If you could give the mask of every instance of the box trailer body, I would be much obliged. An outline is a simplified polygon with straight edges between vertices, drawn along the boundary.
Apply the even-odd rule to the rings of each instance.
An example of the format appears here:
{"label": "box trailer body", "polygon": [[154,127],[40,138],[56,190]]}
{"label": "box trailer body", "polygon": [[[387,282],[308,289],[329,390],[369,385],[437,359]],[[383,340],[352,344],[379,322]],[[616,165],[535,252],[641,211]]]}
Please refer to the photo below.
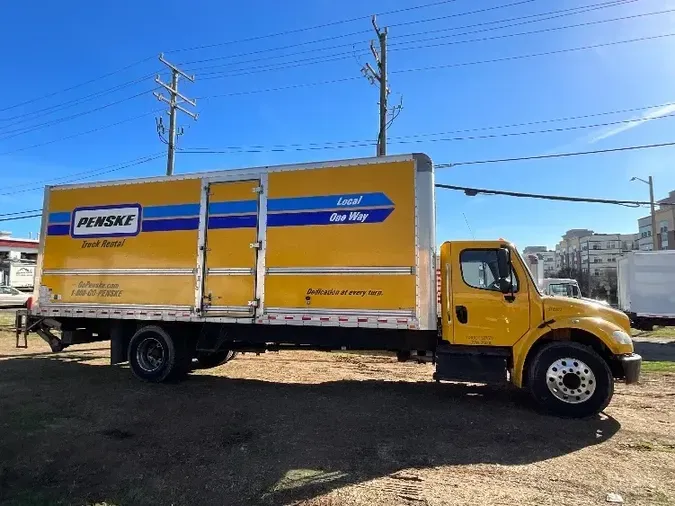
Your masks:
{"label": "box trailer body", "polygon": [[[531,389],[542,405],[569,416],[583,416],[603,408],[612,396],[612,377],[636,382],[641,358],[634,353],[625,314],[576,300],[542,296],[517,250],[504,240],[436,243],[433,163],[425,154],[386,157],[235,170],[47,188],[33,307],[18,316],[17,338],[34,330],[57,351],[68,345],[99,340],[111,340],[111,363],[130,361],[132,372],[144,380],[159,381],[189,370],[193,363],[211,367],[229,360],[237,350],[261,352],[287,348],[385,350],[395,351],[399,359],[435,363],[434,379],[513,383]],[[572,360],[595,373],[597,389],[579,385],[572,369],[555,372],[541,361]],[[559,379],[560,387],[549,385],[547,374]]]}
{"label": "box trailer body", "polygon": [[93,317],[133,319],[169,318],[175,320],[416,329],[435,331],[437,323],[435,305],[433,176],[430,161],[406,157],[388,159],[387,163],[330,163],[276,170],[228,171],[202,177],[192,176],[53,188],[47,191],[44,248],[39,276],[38,312],[51,316],[86,313]]}
{"label": "box trailer body", "polygon": [[8,278],[9,276],[9,285],[20,290],[32,290],[34,287],[35,263],[19,262],[11,262],[9,265]]}
{"label": "box trailer body", "polygon": [[675,325],[675,257],[675,251],[666,250],[647,252],[631,252],[619,259],[617,278],[618,282],[617,291],[620,309],[628,314],[636,328],[650,328],[656,325]]}

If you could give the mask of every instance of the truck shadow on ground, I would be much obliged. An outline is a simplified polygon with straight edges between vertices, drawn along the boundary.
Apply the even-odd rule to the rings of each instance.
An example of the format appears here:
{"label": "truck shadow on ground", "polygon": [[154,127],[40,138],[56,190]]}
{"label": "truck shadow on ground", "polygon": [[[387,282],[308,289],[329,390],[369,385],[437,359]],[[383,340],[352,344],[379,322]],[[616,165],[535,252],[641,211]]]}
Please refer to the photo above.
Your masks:
{"label": "truck shadow on ground", "polygon": [[524,394],[515,390],[430,382],[336,381],[314,384],[278,383],[196,374],[179,384],[151,385],[134,380],[127,368],[87,365],[92,356],[71,354],[63,357],[0,360],[0,503],[19,504],[85,504],[103,501],[117,505],[277,504],[308,499],[345,485],[360,483],[405,469],[447,465],[492,464],[511,465],[533,463],[563,455],[610,439],[621,426],[615,419],[602,415],[589,420],[564,420],[537,413]]}

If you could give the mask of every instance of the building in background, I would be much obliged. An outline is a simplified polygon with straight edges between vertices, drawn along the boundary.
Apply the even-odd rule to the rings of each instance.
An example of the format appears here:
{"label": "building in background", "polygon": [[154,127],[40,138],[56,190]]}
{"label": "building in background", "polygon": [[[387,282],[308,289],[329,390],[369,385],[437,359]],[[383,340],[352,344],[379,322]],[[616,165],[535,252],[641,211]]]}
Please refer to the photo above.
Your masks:
{"label": "building in background", "polygon": [[560,242],[556,245],[555,256],[555,265],[557,275],[576,279],[584,292],[585,296],[605,298],[612,302],[616,302],[617,276],[617,263],[619,258],[628,252],[639,249],[640,241],[640,234],[608,234],[596,233],[588,229],[573,229],[567,231]]}
{"label": "building in background", "polygon": [[555,258],[554,262],[556,271],[566,270],[575,270],[580,269],[580,253],[581,249],[579,240],[583,237],[593,236],[594,232],[588,229],[571,229],[564,234],[561,241],[555,246]]}
{"label": "building in background", "polygon": [[523,253],[525,255],[531,254],[536,256],[539,261],[543,264],[543,277],[550,277],[554,275],[557,270],[556,268],[555,259],[556,255],[555,251],[550,250],[545,246],[529,246],[524,248]]}
{"label": "building in background", "polygon": [[[675,249],[675,190],[669,192],[669,196],[658,201],[658,206],[655,211],[657,228],[657,241],[659,245],[659,249]],[[652,251],[653,247],[651,215],[638,219],[639,241],[639,249],[643,251]]]}
{"label": "building in background", "polygon": [[0,285],[5,284],[24,290],[32,290],[39,243],[38,239],[32,239],[12,238],[10,233],[0,231]]}

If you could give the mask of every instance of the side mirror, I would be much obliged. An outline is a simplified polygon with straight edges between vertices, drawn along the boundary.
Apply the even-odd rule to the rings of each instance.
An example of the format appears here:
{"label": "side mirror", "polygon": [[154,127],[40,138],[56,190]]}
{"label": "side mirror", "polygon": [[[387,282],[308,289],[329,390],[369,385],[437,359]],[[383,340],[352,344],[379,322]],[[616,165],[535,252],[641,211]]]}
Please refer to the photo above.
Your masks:
{"label": "side mirror", "polygon": [[513,284],[509,280],[505,278],[501,278],[499,282],[499,289],[501,293],[506,294],[511,294],[513,291]]}
{"label": "side mirror", "polygon": [[506,248],[499,248],[497,251],[497,255],[498,273],[500,280],[510,279],[511,271],[510,251]]}

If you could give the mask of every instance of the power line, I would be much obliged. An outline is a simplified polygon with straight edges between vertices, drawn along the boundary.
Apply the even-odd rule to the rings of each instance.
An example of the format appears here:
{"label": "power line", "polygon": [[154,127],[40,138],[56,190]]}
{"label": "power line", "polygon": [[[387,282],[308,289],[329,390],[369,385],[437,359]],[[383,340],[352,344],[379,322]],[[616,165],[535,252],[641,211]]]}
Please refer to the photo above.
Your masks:
{"label": "power line", "polygon": [[[451,142],[473,140],[480,140],[498,138],[562,132],[583,129],[597,128],[624,124],[639,123],[675,117],[675,112],[647,118],[638,118],[582,125],[578,125],[520,132],[508,132],[496,134],[479,135],[447,138],[418,139],[422,136],[429,136],[444,135],[450,132],[431,134],[417,134],[393,137],[389,142],[395,144],[418,144],[426,142]],[[369,147],[376,144],[370,140],[353,140],[351,141],[329,141],[322,143],[293,144],[266,146],[261,145],[229,147],[224,150],[212,150],[208,148],[186,148],[182,152],[186,154],[226,154],[272,152],[295,151],[304,151],[351,148],[360,147]],[[486,129],[499,127],[483,127]],[[405,140],[410,138],[414,140]]]}
{"label": "power line", "polygon": [[99,127],[85,131],[51,140],[16,149],[0,153],[0,156],[16,153],[55,143],[93,133],[138,119],[163,111],[161,109],[157,109],[155,110],[138,115],[113,123],[109,123]]}
{"label": "power line", "polygon": [[[592,45],[576,47],[523,55],[515,55],[493,59],[438,65],[408,69],[402,69],[391,71],[392,74],[435,70],[504,62],[581,51],[623,44],[641,42],[675,36],[675,33],[669,33],[652,36],[648,36]],[[350,53],[346,53],[341,56],[337,54],[329,58],[313,57],[286,64],[280,63],[281,66],[263,66],[253,70],[216,76],[207,77],[203,79],[215,79],[228,78],[256,74],[261,72],[285,70],[287,69],[347,59],[354,55]],[[446,43],[440,45],[480,42],[491,38],[482,38]],[[399,49],[420,49],[438,46],[432,45]],[[496,38],[502,38],[507,36],[497,36]],[[522,33],[516,35],[524,35],[529,33]]]}
{"label": "power line", "polygon": [[435,168],[449,168],[459,166],[477,165],[484,164],[505,163],[519,161],[539,160],[580,156],[618,152],[669,147],[675,146],[675,142],[666,142],[653,144],[626,146],[597,150],[560,153],[527,156],[496,159],[477,160],[448,163],[435,164]]}
{"label": "power line", "polygon": [[[159,152],[130,160],[94,169],[79,172],[64,176],[39,181],[24,185],[19,185],[14,187],[27,186],[31,187],[22,190],[0,193],[0,196],[13,195],[33,191],[39,191],[46,185],[57,183],[66,184],[80,181],[105,174],[116,172],[123,169],[143,164],[163,157],[165,152]],[[29,210],[16,213],[0,213],[0,216],[3,216],[31,212],[35,210]]]}
{"label": "power line", "polygon": [[[362,16],[329,22],[328,23],[268,34],[241,39],[186,48],[182,48],[166,51],[166,53],[184,52],[207,49],[241,43],[256,41],[270,38],[294,34],[346,24],[371,18],[371,14]],[[408,7],[381,12],[375,15],[382,16],[395,14],[447,4],[456,2],[458,0],[442,0],[432,3]]]}
{"label": "power line", "polygon": [[[471,43],[482,42],[507,38],[546,33],[574,28],[596,25],[620,21],[675,12],[675,9],[656,11],[615,18],[592,21],[556,27],[550,27],[542,29],[480,38],[456,41],[445,42],[436,44],[429,44],[413,47],[394,47],[391,51],[397,51],[421,49],[450,45]],[[467,32],[459,34],[422,39],[418,41],[400,42],[391,46],[398,46],[404,44],[413,44],[417,42],[425,42],[485,31],[485,29],[473,32]]]}
{"label": "power line", "polygon": [[76,89],[111,76],[125,71],[133,67],[153,59],[153,57],[149,57],[134,62],[116,70],[86,81],[46,94],[41,96],[18,103],[0,109],[0,112],[2,112],[33,103],[63,93]]}
{"label": "power line", "polygon": [[10,221],[14,221],[39,217],[43,216],[41,215],[43,214],[31,214],[33,215],[28,215],[24,216],[9,218],[0,218],[0,222]]}
{"label": "power line", "polygon": [[523,55],[517,55],[493,59],[477,61],[438,65],[392,71],[391,74],[425,71],[476,65],[490,63],[494,63],[524,59],[587,50],[617,45],[660,39],[675,36],[675,33],[669,33],[652,36],[648,36],[605,43],[563,49]]}
{"label": "power line", "polygon": [[363,78],[359,76],[355,76],[353,77],[341,78],[317,82],[301,83],[294,85],[285,86],[274,88],[270,88],[259,90],[251,90],[213,95],[208,95],[196,98],[200,100],[215,98],[229,97],[271,92],[282,91],[287,90],[321,85],[338,83],[357,80],[361,80]]}
{"label": "power line", "polygon": [[[203,73],[200,75],[223,75],[223,77],[231,77],[250,74],[251,67],[244,69],[231,69],[235,65],[246,65],[264,60],[271,60],[290,57],[304,54],[356,46],[355,45],[369,43],[368,39],[355,42],[320,48],[315,48],[282,55],[275,55],[225,64],[190,68],[190,71],[198,71],[223,68],[228,69],[220,72]],[[486,32],[568,16],[575,15],[594,10],[615,6],[616,2],[611,2],[611,6],[604,3],[592,8],[581,10],[577,8],[540,13],[533,16],[545,16],[551,14],[564,13],[554,16],[501,26],[493,27],[456,34],[390,44],[394,46],[403,45]],[[306,61],[307,64],[329,62],[350,58],[354,54],[347,52],[323,56],[314,56],[310,58],[288,62],[272,63],[252,68],[263,71],[272,70],[282,70],[303,65],[293,65],[276,68],[273,65],[280,65],[293,64]],[[621,20],[630,18],[663,13],[672,11],[665,11],[657,13],[651,13],[580,24],[551,28],[540,31],[525,32],[494,37],[496,39],[533,34],[576,27]],[[480,42],[493,39],[487,38],[482,38],[434,45],[426,45],[413,48],[398,48],[402,50],[421,49],[428,47],[436,47],[440,45]],[[269,49],[245,53],[196,61],[203,62],[269,52]],[[274,49],[284,49],[342,37],[338,36],[316,41],[310,41]],[[472,25],[441,30],[443,31],[464,29],[491,23],[479,23]],[[492,23],[498,23],[525,18],[531,18],[532,16],[525,16],[504,20],[499,20]],[[466,15],[494,9],[494,8],[466,12],[461,14]],[[241,74],[223,74],[228,70],[235,72],[242,71],[247,71]],[[426,35],[430,32],[423,32],[412,34],[398,36]],[[503,8],[519,4],[524,2],[495,7]],[[360,34],[365,32],[355,32],[344,36]],[[639,0],[621,0],[634,2]],[[206,79],[215,79],[220,77],[212,77]],[[365,51],[359,54],[369,54]]]}
{"label": "power line", "polygon": [[[16,115],[8,118],[0,118],[0,122],[19,120],[15,123],[22,123],[27,121],[31,121],[39,117],[45,116],[66,108],[81,104],[97,97],[111,93],[145,81],[157,73],[152,73],[136,79],[96,92],[90,94],[83,97],[73,99],[54,105],[33,111]],[[26,116],[34,116],[29,118]]]}
{"label": "power line", "polygon": [[[617,6],[638,1],[639,0],[619,0],[621,1],[596,4],[592,4],[588,6],[557,10],[529,15],[478,23],[469,25],[417,32],[392,36],[392,39],[396,39],[420,36],[425,36],[436,33],[440,33],[488,26],[490,27],[457,34],[439,36],[434,38],[440,39],[470,34],[481,33],[493,31],[547,21],[560,18],[574,16],[585,13]],[[491,26],[491,25],[506,23],[501,26]],[[404,43],[403,42],[391,44],[392,46]]]}
{"label": "power line", "polygon": [[[613,0],[608,2],[604,2],[555,11],[548,13],[543,13],[520,16],[507,21],[522,19],[526,19],[539,16],[544,15],[574,11],[587,12],[587,10],[596,10],[596,8],[604,8],[613,7],[635,2],[640,0]],[[388,26],[393,27],[407,26],[443,20],[455,17],[457,15],[448,15],[434,18],[430,18],[419,20],[415,20],[392,24]],[[473,25],[471,27],[502,23],[506,20],[494,20]],[[434,33],[444,31],[467,28],[465,27],[450,27],[426,33]],[[391,38],[398,38],[408,36],[404,34]]]}
{"label": "power line", "polygon": [[[469,196],[475,196],[479,194],[502,196],[507,196],[521,198],[528,198],[561,201],[610,204],[634,207],[639,207],[652,204],[648,201],[642,201],[622,200],[598,198],[591,198],[567,196],[527,193],[466,187],[436,183],[434,187],[466,192],[464,193]],[[672,203],[660,203],[663,205],[675,205]]]}
{"label": "power line", "polygon": [[[432,133],[414,134],[392,137],[392,139],[396,139],[413,138],[473,132],[478,131],[487,131],[491,130],[512,128],[542,124],[571,121],[609,115],[637,112],[671,106],[675,106],[675,102],[667,102],[660,104],[630,108],[614,110],[588,114],[547,119],[501,125],[486,126],[447,131],[438,133]],[[627,121],[649,121],[657,118],[640,118],[642,119],[626,120]]]}
{"label": "power line", "polygon": [[[218,72],[213,72],[202,74],[205,77],[200,77],[200,80],[209,80],[236,77],[257,74],[263,72],[283,70],[312,65],[334,62],[352,58],[355,53],[343,53],[345,52],[331,55],[311,57],[287,62],[272,63],[265,65],[250,67],[246,69],[233,69],[231,74],[226,71]],[[361,51],[358,55],[369,54],[369,52]]]}
{"label": "power line", "polygon": [[[84,116],[112,107],[147,94],[160,88],[153,88],[113,102],[108,103],[98,107],[53,120],[39,124],[0,133],[4,137],[0,137],[0,141],[9,139],[39,130],[43,128],[66,122]],[[3,135],[5,134],[14,134],[12,135]]]}
{"label": "power line", "polygon": [[43,210],[41,209],[33,209],[29,210],[26,210],[17,212],[5,213],[0,213],[0,216],[6,216],[23,215],[21,214],[40,212]]}
{"label": "power line", "polygon": [[[232,55],[227,55],[197,60],[182,62],[181,65],[188,65],[241,57],[250,56],[269,53],[271,51],[280,51],[297,47],[316,44],[357,35],[369,34],[371,30],[362,30],[360,31],[337,35],[320,39],[301,42],[279,47],[269,48]],[[361,40],[357,42],[341,44],[334,46],[319,48],[312,48],[304,51],[296,52],[289,54],[268,56],[263,58],[258,58],[244,62],[236,62],[232,64],[240,64],[260,61],[270,59],[283,58],[300,54],[313,53],[317,51],[329,50],[347,47],[362,43],[368,43],[370,40]],[[502,9],[533,2],[538,0],[522,0],[509,4],[501,5],[489,8],[463,12],[452,15],[452,17],[466,16],[493,10]],[[211,68],[217,68],[223,65],[215,66],[190,68],[189,71],[205,70]]]}

